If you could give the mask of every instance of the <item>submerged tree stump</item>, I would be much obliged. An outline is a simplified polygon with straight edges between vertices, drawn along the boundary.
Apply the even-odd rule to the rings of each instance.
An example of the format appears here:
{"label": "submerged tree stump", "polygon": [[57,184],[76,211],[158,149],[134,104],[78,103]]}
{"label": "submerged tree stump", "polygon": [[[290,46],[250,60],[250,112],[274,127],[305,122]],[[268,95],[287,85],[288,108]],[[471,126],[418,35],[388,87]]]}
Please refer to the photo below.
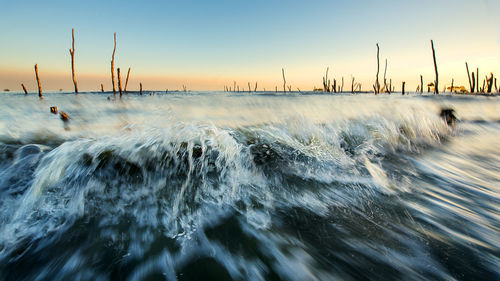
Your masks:
{"label": "submerged tree stump", "polygon": [[114,59],[116,48],[116,31],[114,34],[114,47],[112,55],[111,66],[111,71],[112,87],[114,95],[116,95],[115,83],[114,74]]}
{"label": "submerged tree stump", "polygon": [[472,85],[471,78],[468,66],[468,64],[469,63],[465,62],[467,72],[469,84],[471,93],[473,93],[474,90]]}
{"label": "submerged tree stump", "polygon": [[377,68],[376,79],[374,87],[375,94],[378,94],[379,92],[380,87],[379,80],[379,73],[380,69],[379,58],[379,45],[378,43],[376,44],[377,50]]}
{"label": "submerged tree stump", "polygon": [[121,99],[123,95],[121,84],[121,81],[120,68],[117,68],[117,72],[118,84],[120,96]]}
{"label": "submerged tree stump", "polygon": [[71,57],[72,79],[74,85],[75,93],[78,93],[78,89],[76,80],[75,75],[74,62],[75,44],[74,34],[74,30],[72,27],[72,48],[70,49],[69,50]]}
{"label": "submerged tree stump", "polygon": [[21,84],[22,87],[25,94],[26,95],[28,95],[28,92],[24,84]]}
{"label": "submerged tree stump", "polygon": [[431,41],[431,45],[433,57],[435,73],[434,94],[439,94],[438,85],[438,71],[435,52],[433,41],[432,39]]}
{"label": "submerged tree stump", "polygon": [[283,84],[283,93],[287,92],[286,91],[286,82],[284,68],[282,68]]}
{"label": "submerged tree stump", "polygon": [[126,81],[125,85],[124,92],[127,92],[127,87],[129,79],[129,76],[131,68],[129,67],[127,74]]}
{"label": "submerged tree stump", "polygon": [[37,64],[35,64],[34,69],[35,69],[35,73],[38,87],[39,97],[41,100],[43,97],[41,83],[39,77]]}

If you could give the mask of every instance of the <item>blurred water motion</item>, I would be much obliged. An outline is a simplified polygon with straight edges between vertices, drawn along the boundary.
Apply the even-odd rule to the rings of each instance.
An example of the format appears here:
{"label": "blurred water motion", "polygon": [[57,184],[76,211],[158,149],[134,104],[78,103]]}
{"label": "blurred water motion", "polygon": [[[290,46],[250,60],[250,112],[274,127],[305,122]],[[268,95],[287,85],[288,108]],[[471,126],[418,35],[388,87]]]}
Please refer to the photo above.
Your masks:
{"label": "blurred water motion", "polygon": [[[498,280],[500,276],[500,116],[497,97],[447,96],[398,96],[249,93],[235,94],[208,92],[163,94],[151,92],[143,96],[129,94],[120,100],[103,94],[87,93],[77,95],[61,93],[46,94],[43,99],[14,93],[2,94],[0,110],[0,280],[434,280]],[[453,108],[461,121],[451,128],[439,115],[441,107]],[[49,113],[51,105],[66,112],[70,119],[66,129],[59,116]]]}

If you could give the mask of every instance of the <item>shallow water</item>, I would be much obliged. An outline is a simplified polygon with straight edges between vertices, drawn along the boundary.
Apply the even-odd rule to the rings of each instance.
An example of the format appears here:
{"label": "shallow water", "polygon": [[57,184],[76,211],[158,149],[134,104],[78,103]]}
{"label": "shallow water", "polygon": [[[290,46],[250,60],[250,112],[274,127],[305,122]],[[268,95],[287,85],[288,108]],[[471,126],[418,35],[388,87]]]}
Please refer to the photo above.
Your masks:
{"label": "shallow water", "polygon": [[[249,93],[234,94],[214,92],[176,93],[148,93],[143,96],[128,94],[121,100],[105,94],[90,93],[80,94],[48,93],[43,99],[14,93],[2,94],[0,110],[0,280],[417,280],[499,280],[500,274],[500,117],[498,97],[442,96],[398,96]],[[461,122],[450,128],[438,115],[442,107],[453,107]],[[71,117],[66,124],[48,110],[54,105]]]}

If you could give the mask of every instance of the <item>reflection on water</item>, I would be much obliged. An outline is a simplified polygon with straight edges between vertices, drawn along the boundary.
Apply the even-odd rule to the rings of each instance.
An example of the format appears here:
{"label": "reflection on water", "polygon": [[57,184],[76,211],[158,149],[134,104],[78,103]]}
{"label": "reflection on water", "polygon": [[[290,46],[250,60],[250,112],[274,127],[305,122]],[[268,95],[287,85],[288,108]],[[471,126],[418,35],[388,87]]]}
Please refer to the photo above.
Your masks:
{"label": "reflection on water", "polygon": [[[497,97],[331,95],[194,93],[133,95],[107,100],[107,94],[47,94],[41,102],[35,97],[5,93],[0,107],[0,279],[11,280],[425,280],[495,280],[500,278],[500,148],[500,117]],[[454,107],[461,122],[450,128],[439,116],[440,107]],[[50,105],[69,113],[69,130],[65,130],[60,117],[49,113]]]}

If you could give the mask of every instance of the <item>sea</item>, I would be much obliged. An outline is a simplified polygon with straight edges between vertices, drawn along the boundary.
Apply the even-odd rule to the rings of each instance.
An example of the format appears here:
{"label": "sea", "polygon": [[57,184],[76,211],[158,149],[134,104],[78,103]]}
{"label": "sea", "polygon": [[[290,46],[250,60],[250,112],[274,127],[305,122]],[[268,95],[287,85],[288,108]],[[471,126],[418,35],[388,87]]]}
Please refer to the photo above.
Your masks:
{"label": "sea", "polygon": [[[244,92],[146,92],[142,94],[80,93],[47,92],[41,101],[36,94],[0,93],[0,280],[493,280],[500,280],[500,104],[498,96],[434,94],[369,94]],[[443,109],[452,109],[457,121],[449,124],[440,116]],[[61,112],[67,113],[68,120],[61,120]],[[50,107],[57,107],[58,114],[51,113]]]}

